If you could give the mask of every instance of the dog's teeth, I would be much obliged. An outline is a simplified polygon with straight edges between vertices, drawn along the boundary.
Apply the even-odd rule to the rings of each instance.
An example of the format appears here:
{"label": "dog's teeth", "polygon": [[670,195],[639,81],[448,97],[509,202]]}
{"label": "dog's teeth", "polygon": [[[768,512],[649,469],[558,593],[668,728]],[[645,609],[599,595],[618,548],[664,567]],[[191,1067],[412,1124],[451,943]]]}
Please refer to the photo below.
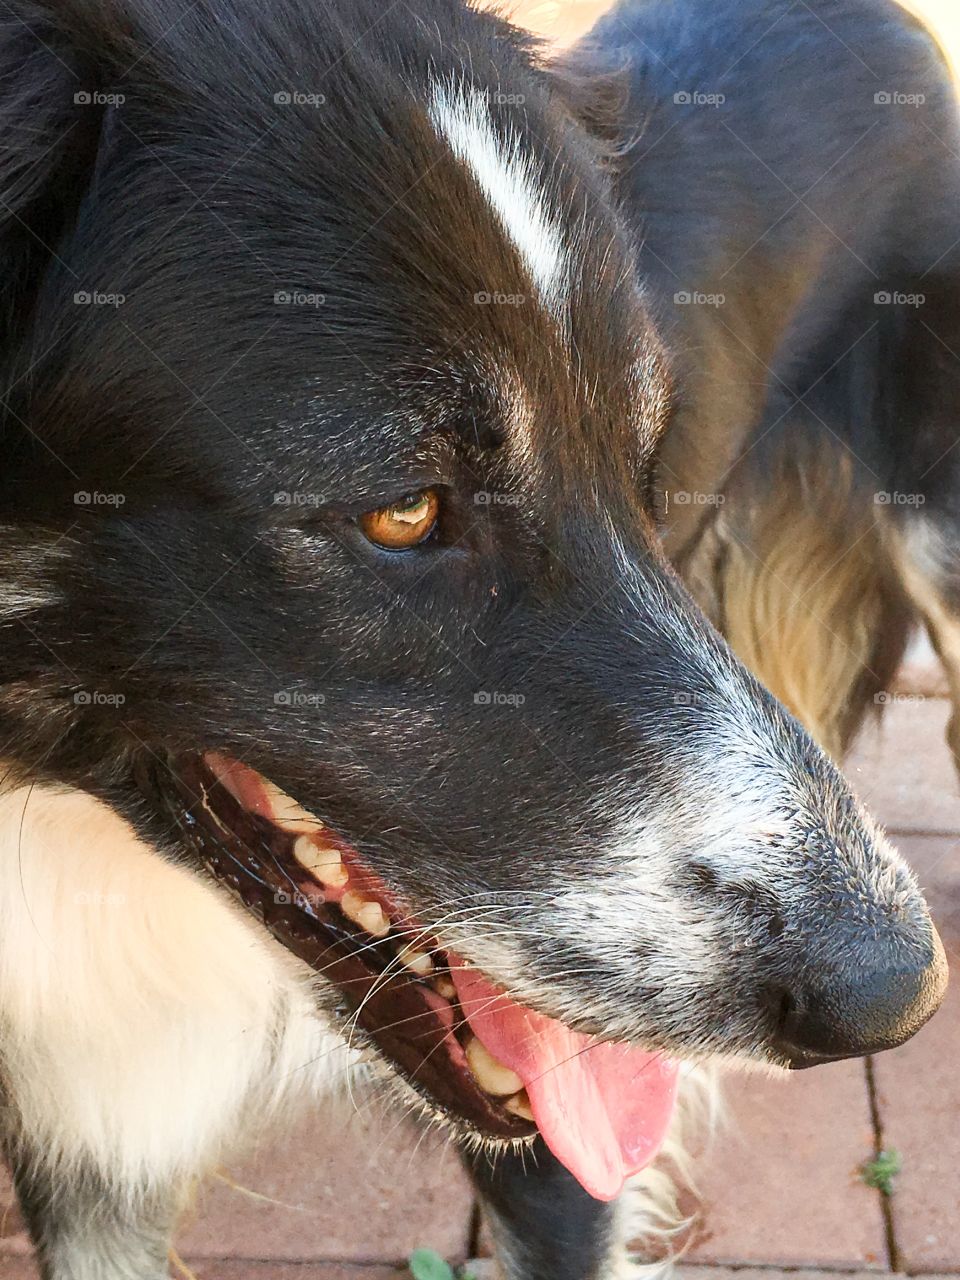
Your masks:
{"label": "dog's teeth", "polygon": [[491,1095],[500,1097],[515,1094],[523,1088],[523,1082],[517,1074],[490,1054],[478,1038],[472,1037],[466,1047],[466,1058],[472,1072],[482,1089]]}
{"label": "dog's teeth", "polygon": [[301,834],[294,843],[293,852],[297,860],[314,878],[327,887],[341,888],[347,884],[349,876],[337,849],[317,844],[316,839]]}
{"label": "dog's teeth", "polygon": [[260,783],[268,798],[271,812],[270,817],[272,821],[286,831],[292,833],[302,833],[317,832],[321,825],[318,819],[300,806],[294,799],[267,779],[261,776]]}
{"label": "dog's teeth", "polygon": [[390,929],[389,919],[380,904],[375,901],[364,898],[356,892],[349,890],[343,894],[339,904],[343,913],[366,932],[377,938],[386,937]]}
{"label": "dog's teeth", "polygon": [[407,945],[402,948],[399,953],[399,958],[403,965],[420,977],[427,977],[433,972],[434,966],[431,956],[427,953],[419,950],[413,946]]}
{"label": "dog's teeth", "polygon": [[453,999],[456,995],[456,988],[451,978],[445,974],[437,976],[433,983],[434,990],[443,998],[449,1000]]}
{"label": "dog's teeth", "polygon": [[534,1118],[526,1090],[522,1090],[513,1096],[506,1099],[503,1103],[504,1108],[508,1111],[524,1119],[533,1122]]}

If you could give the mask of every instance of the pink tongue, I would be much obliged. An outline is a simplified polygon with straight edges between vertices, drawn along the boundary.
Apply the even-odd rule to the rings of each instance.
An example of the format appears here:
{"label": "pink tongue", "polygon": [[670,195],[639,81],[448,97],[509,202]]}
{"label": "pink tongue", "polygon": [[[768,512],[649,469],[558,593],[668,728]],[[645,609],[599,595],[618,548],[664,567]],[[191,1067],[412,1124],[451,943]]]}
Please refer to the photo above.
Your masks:
{"label": "pink tongue", "polygon": [[474,969],[466,966],[451,969],[459,1000],[471,1028],[490,1053],[518,1074],[524,1082],[536,1122],[549,1149],[592,1196],[603,1201],[617,1197],[627,1178],[647,1165],[659,1150],[673,1114],[680,1065],[672,1059],[623,1045],[607,1044],[569,1030],[562,1024],[514,1003]]}

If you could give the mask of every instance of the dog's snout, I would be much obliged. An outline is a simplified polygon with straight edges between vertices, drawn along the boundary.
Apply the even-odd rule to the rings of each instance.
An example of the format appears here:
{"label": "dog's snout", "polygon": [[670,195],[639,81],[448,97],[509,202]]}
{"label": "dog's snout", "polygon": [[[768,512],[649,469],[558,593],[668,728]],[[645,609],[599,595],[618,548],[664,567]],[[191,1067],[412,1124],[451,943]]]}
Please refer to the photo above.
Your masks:
{"label": "dog's snout", "polygon": [[896,1047],[911,1037],[938,1010],[946,991],[948,972],[943,945],[931,924],[927,945],[910,952],[891,947],[887,955],[872,959],[869,965],[854,958],[793,988],[784,986],[767,995],[779,1023],[773,1046],[797,1069],[838,1059],[869,1054]]}

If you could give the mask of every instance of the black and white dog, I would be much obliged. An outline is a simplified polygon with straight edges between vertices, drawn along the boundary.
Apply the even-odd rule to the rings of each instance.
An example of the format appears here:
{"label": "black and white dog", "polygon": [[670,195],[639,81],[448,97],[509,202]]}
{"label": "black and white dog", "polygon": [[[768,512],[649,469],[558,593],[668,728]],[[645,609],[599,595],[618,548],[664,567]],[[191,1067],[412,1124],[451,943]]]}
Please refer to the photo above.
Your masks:
{"label": "black and white dog", "polygon": [[660,1148],[690,1064],[722,1059],[796,1068],[901,1043],[937,1009],[947,978],[943,952],[914,880],[812,738],[838,755],[887,679],[918,608],[960,682],[957,467],[956,121],[948,74],[931,39],[887,0],[669,0],[622,4],[582,48],[554,63],[502,19],[445,0],[0,0],[0,217],[3,468],[0,528],[0,1080],[2,1139],[48,1280],[156,1280],[185,1190],[242,1132],[356,1066],[461,1139],[512,1280],[608,1277],[621,1258],[614,1197]]}

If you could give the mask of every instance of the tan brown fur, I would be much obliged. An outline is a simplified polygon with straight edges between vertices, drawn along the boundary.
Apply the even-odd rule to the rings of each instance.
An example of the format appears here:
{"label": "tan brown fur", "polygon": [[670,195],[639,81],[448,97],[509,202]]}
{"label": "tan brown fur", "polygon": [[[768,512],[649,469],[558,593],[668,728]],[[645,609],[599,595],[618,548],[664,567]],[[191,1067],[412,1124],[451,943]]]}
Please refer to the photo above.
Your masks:
{"label": "tan brown fur", "polygon": [[956,765],[960,770],[960,611],[957,549],[946,524],[926,520],[919,514],[895,523],[891,520],[885,530],[891,557],[898,570],[905,590],[923,621],[945,672],[953,710],[946,734]]}
{"label": "tan brown fur", "polygon": [[803,446],[793,442],[763,454],[774,470],[761,487],[756,484],[758,458],[737,470],[700,539],[680,568],[696,598],[744,662],[836,759],[843,756],[867,711],[883,706],[882,692],[888,688],[906,645],[910,612],[891,567],[872,495],[856,477],[849,455],[820,441]]}

